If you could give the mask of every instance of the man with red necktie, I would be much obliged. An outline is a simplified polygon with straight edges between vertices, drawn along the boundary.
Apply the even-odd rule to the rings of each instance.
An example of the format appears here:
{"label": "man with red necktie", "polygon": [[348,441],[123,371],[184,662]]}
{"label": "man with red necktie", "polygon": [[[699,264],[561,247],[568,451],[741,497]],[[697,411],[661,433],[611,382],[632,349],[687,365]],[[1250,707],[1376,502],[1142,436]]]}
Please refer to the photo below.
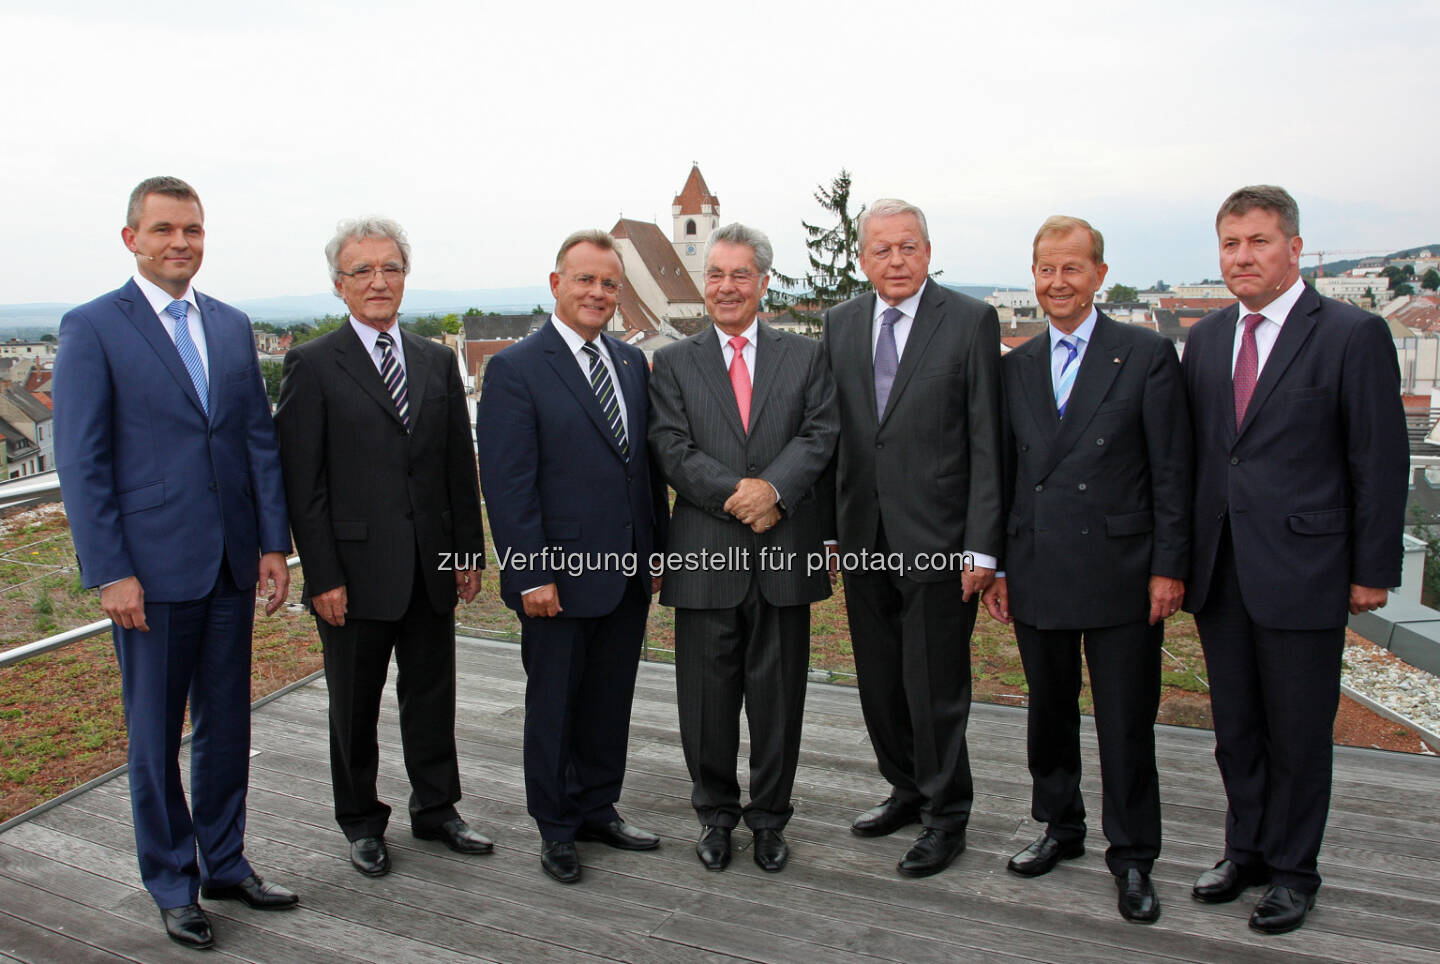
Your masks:
{"label": "man with red necktie", "polygon": [[1395,348],[1382,318],[1320,295],[1300,279],[1299,207],[1284,188],[1259,185],[1238,189],[1223,203],[1216,218],[1222,276],[1241,303],[1210,315],[1191,329],[1182,363],[1190,399],[1196,458],[1193,555],[1185,608],[1195,614],[1208,667],[1219,765],[1228,797],[1225,858],[1198,878],[1192,893],[1202,903],[1232,902],[1248,885],[1269,884],[1249,919],[1252,929],[1283,934],[1302,925],[1321,882],[1316,866],[1330,800],[1332,740],[1347,616],[1380,608],[1401,576],[1401,537],[1407,488],[1408,452]]}
{"label": "man with red necktie", "polygon": [[[839,428],[834,385],[817,341],[770,328],[756,319],[767,286],[773,248],[764,233],[737,223],[715,230],[706,246],[704,299],[713,326],[656,354],[650,391],[654,410],[648,437],[659,465],[677,496],[670,527],[669,557],[660,602],[675,607],[676,663],[682,744],[693,784],[692,802],[702,827],[696,855],[709,870],[722,870],[731,858],[731,831],[743,819],[754,835],[753,859],[765,872],[781,872],[789,858],[783,830],[793,812],[790,798],[798,756],[809,654],[809,604],[831,594],[822,541],[829,512],[814,491],[831,458]],[[750,730],[750,803],[742,809],[736,772],[742,700]],[[725,561],[720,569],[694,564],[703,557]]]}

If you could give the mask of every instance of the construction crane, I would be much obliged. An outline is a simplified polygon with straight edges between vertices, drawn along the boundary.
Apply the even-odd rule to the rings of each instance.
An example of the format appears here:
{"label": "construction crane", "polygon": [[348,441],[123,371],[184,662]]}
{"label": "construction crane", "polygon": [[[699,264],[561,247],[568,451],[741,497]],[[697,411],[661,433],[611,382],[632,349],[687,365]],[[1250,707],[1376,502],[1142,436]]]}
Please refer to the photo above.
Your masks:
{"label": "construction crane", "polygon": [[1338,255],[1352,255],[1380,253],[1383,249],[1334,249],[1330,250],[1303,251],[1299,257],[1317,257],[1316,277],[1324,277],[1324,257]]}

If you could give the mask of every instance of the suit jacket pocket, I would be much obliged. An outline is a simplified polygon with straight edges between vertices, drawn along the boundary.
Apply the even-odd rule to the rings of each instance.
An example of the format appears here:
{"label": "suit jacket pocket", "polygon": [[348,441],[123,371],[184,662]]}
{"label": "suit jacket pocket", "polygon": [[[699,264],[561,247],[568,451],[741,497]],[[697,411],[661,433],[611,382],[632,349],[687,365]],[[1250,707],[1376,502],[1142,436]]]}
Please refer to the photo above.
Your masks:
{"label": "suit jacket pocket", "polygon": [[915,376],[916,381],[932,378],[936,378],[955,375],[965,372],[965,364],[955,364],[952,365],[927,369],[917,372]]}
{"label": "suit jacket pocket", "polygon": [[1094,412],[1096,416],[1102,415],[1111,412],[1124,411],[1130,407],[1130,399],[1126,397],[1106,401],[1099,405]]}
{"label": "suit jacket pocket", "polygon": [[332,532],[338,541],[362,541],[368,538],[368,524],[363,520],[332,520]]}
{"label": "suit jacket pocket", "polygon": [[1328,386],[1316,386],[1312,387],[1289,390],[1285,394],[1286,401],[1292,403],[1303,403],[1332,396],[1334,391]]}
{"label": "suit jacket pocket", "polygon": [[123,515],[146,509],[153,508],[163,504],[165,500],[164,485],[163,481],[158,481],[116,494],[119,513]]}
{"label": "suit jacket pocket", "polygon": [[1288,518],[1288,524],[1291,531],[1301,535],[1330,535],[1347,533],[1351,527],[1351,511],[1348,507],[1291,514]]}
{"label": "suit jacket pocket", "polygon": [[1153,531],[1153,513],[1150,509],[1141,511],[1116,515],[1108,515],[1105,517],[1107,536],[1112,537],[1120,537],[1137,535]]}

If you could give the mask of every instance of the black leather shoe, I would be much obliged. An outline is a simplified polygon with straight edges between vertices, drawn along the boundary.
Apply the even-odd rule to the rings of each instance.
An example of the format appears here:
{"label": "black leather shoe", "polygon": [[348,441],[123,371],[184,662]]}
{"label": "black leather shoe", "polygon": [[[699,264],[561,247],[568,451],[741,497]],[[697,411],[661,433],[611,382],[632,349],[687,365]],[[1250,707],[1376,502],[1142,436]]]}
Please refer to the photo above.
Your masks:
{"label": "black leather shoe", "polygon": [[449,849],[458,853],[469,855],[488,854],[493,851],[493,840],[471,829],[463,819],[456,817],[443,823],[437,827],[425,829],[412,828],[413,837],[424,840],[439,840],[444,842]]}
{"label": "black leather shoe", "polygon": [[1023,876],[1031,877],[1043,875],[1053,870],[1061,859],[1073,859],[1083,856],[1085,852],[1083,840],[1077,840],[1062,842],[1051,836],[1047,832],[1030,845],[1009,860],[1007,867],[1010,871]]}
{"label": "black leather shoe", "polygon": [[541,866],[546,874],[560,883],[571,884],[578,882],[581,877],[581,868],[574,842],[542,840],[541,855]]}
{"label": "black leather shoe", "polygon": [[909,877],[925,877],[941,872],[965,850],[965,835],[963,830],[951,831],[927,827],[921,833],[897,866],[899,873]]}
{"label": "black leather shoe", "polygon": [[1282,885],[1272,885],[1257,904],[1249,920],[1249,926],[1254,930],[1269,934],[1282,934],[1295,930],[1303,924],[1308,913],[1315,905],[1316,897]]}
{"label": "black leather shoe", "polygon": [[233,899],[241,901],[253,909],[262,910],[276,910],[292,908],[298,904],[299,899],[296,894],[279,885],[265,883],[258,875],[253,874],[232,885],[221,887],[202,887],[201,894],[206,900],[218,900]]}
{"label": "black leather shoe", "polygon": [[168,935],[174,941],[186,947],[199,950],[209,949],[215,944],[209,919],[198,905],[193,903],[176,908],[162,909],[162,919]]}
{"label": "black leather shoe", "polygon": [[390,857],[383,837],[362,837],[351,841],[350,858],[353,865],[363,874],[370,877],[381,877],[390,871]]}
{"label": "black leather shoe", "polygon": [[618,819],[602,826],[582,826],[577,832],[577,840],[600,842],[617,849],[639,851],[655,849],[660,845],[660,839],[657,834],[629,825],[623,819]]}
{"label": "black leather shoe", "polygon": [[1160,917],[1160,904],[1149,874],[1133,868],[1115,878],[1119,892],[1117,905],[1121,916],[1132,922],[1146,924],[1155,922]]}
{"label": "black leather shoe", "polygon": [[789,850],[780,829],[762,828],[754,832],[753,859],[762,870],[771,873],[777,873],[783,870],[788,860]]}
{"label": "black leather shoe", "polygon": [[864,812],[852,823],[851,832],[859,836],[870,837],[888,835],[908,825],[918,822],[920,815],[918,806],[902,804],[892,796],[888,798],[879,805]]}
{"label": "black leather shoe", "polygon": [[1192,889],[1192,898],[1207,903],[1223,903],[1232,901],[1239,897],[1246,887],[1266,883],[1270,877],[1265,869],[1242,866],[1229,859],[1223,859],[1211,869],[1201,873]]}
{"label": "black leather shoe", "polygon": [[707,869],[714,871],[723,870],[730,863],[732,852],[730,827],[706,826],[696,845],[696,854]]}

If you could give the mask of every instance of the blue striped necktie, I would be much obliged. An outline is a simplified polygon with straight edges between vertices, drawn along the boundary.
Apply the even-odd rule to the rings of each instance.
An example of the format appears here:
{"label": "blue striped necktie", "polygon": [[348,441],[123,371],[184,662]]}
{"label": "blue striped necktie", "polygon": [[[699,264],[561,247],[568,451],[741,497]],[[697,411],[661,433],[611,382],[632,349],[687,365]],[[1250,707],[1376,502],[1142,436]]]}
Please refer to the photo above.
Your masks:
{"label": "blue striped necktie", "polygon": [[1058,415],[1063,417],[1078,369],[1076,362],[1078,355],[1078,341],[1062,339],[1056,345],[1056,349],[1063,348],[1069,352],[1062,366],[1059,380],[1055,386],[1054,392]]}
{"label": "blue striped necktie", "polygon": [[404,425],[409,428],[408,411],[408,393],[405,373],[394,355],[392,337],[389,332],[380,332],[375,342],[381,353],[381,362],[380,373],[387,389],[395,405],[396,410]]}
{"label": "blue striped necktie", "polygon": [[582,348],[589,358],[589,379],[606,419],[623,455],[628,459],[629,451],[628,441],[611,377],[607,368],[601,358],[598,348],[592,343],[587,342]]}
{"label": "blue striped necktie", "polygon": [[189,332],[188,325],[188,302],[181,300],[174,300],[165,309],[174,321],[174,342],[180,357],[189,375],[200,401],[202,409],[208,419],[208,385],[204,367],[197,348]]}

